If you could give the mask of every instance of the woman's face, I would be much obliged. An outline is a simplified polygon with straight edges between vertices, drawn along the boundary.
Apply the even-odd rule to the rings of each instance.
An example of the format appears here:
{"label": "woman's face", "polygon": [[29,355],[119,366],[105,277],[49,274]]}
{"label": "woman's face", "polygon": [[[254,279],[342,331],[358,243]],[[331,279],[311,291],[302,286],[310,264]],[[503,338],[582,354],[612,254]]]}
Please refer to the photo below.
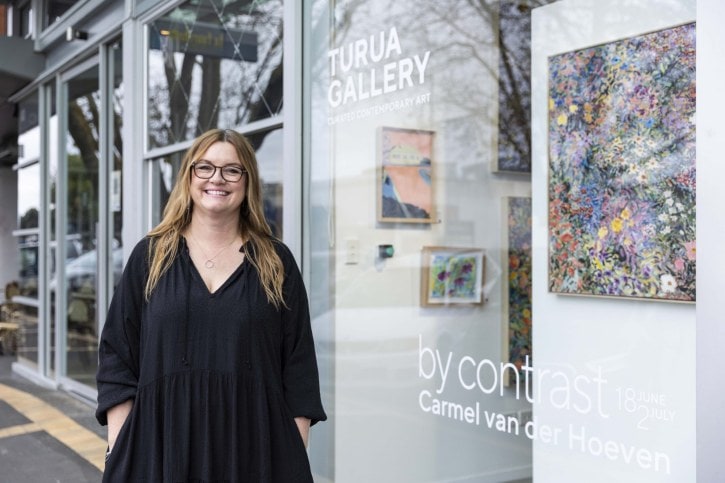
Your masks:
{"label": "woman's face", "polygon": [[[195,161],[196,168],[192,170],[190,186],[190,192],[196,213],[198,210],[212,214],[239,213],[240,207],[246,196],[246,187],[247,177],[246,170],[239,180],[235,181],[227,180],[236,176],[243,167],[236,150],[231,143],[217,141],[208,148],[206,152]],[[197,173],[203,176],[212,176],[207,179],[200,178]],[[226,167],[224,177],[221,171]]]}

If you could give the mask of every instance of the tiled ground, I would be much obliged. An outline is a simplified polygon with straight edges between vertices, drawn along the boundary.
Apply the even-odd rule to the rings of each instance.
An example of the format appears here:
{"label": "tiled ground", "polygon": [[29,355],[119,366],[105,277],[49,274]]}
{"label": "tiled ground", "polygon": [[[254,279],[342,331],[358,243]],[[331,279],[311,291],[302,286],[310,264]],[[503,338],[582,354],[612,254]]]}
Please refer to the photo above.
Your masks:
{"label": "tiled ground", "polygon": [[100,481],[103,467],[106,443],[102,436],[104,432],[93,419],[93,408],[60,391],[52,391],[33,384],[11,373],[10,367],[11,361],[8,356],[0,357],[0,469],[0,483],[25,481],[30,482],[71,482],[76,483]]}

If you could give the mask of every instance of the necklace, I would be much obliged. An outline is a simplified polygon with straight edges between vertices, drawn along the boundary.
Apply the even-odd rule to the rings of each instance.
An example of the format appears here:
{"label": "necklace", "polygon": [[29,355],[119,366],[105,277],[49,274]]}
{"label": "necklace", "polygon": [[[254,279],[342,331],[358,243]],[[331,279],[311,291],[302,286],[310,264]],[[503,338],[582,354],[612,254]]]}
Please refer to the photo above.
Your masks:
{"label": "necklace", "polygon": [[219,256],[223,252],[237,240],[237,235],[226,245],[213,256],[209,258],[202,246],[194,236],[189,231],[189,234],[194,241],[195,242],[206,259],[204,266],[208,269],[215,269],[215,263],[213,260]]}

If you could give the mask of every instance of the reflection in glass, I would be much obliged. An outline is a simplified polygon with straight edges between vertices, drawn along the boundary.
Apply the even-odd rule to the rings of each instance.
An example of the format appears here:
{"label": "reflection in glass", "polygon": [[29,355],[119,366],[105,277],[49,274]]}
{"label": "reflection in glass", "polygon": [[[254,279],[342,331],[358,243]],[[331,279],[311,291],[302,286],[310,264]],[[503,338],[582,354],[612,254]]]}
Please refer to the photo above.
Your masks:
{"label": "reflection in glass", "polygon": [[34,11],[30,2],[28,2],[19,8],[19,15],[20,20],[19,25],[19,36],[23,38],[29,38],[33,35]]}
{"label": "reflection in glass", "polygon": [[113,267],[113,282],[109,290],[114,290],[119,278],[121,269],[116,265],[122,263],[122,218],[123,208],[122,185],[123,149],[121,132],[123,123],[123,102],[124,92],[122,78],[123,74],[122,65],[122,45],[120,41],[110,46],[112,76],[113,82],[113,92],[110,100],[114,114],[113,119],[113,132],[109,133],[112,137],[111,168],[109,186],[110,210],[112,217],[112,227],[113,238],[111,242],[111,248],[108,253],[110,258],[107,262],[106,267]]}
{"label": "reflection in glass", "polygon": [[211,128],[220,126],[235,127],[257,120],[280,115],[282,111],[282,27],[283,9],[281,0],[273,0],[262,2],[246,0],[223,2],[208,0],[194,0],[185,2],[171,12],[148,25],[149,54],[148,59],[148,131],[150,148],[161,147],[194,138]]}
{"label": "reflection in glass", "polygon": [[[9,300],[16,296],[34,299],[38,297],[39,232],[40,188],[41,184],[39,156],[38,97],[37,92],[18,103],[18,122],[17,227],[20,232],[16,238],[19,267],[17,277],[5,287],[5,297]],[[37,308],[14,302],[3,304],[2,311],[2,319],[18,325],[18,330],[11,333],[4,332],[2,343],[4,351],[17,353],[19,358],[32,366],[36,366],[38,361],[38,325]]]}
{"label": "reflection in glass", "polygon": [[[51,279],[55,279],[57,266],[56,257],[56,216],[58,173],[58,149],[52,148],[47,150],[48,155],[47,164],[48,202],[47,211],[50,227],[48,236],[50,248],[48,252],[47,271]],[[55,377],[56,362],[55,357],[57,339],[56,335],[56,291],[50,290],[50,312],[49,316],[50,322],[48,342],[51,351],[48,365],[49,377]],[[56,110],[56,82],[49,82],[44,86],[50,99],[50,115],[48,126],[47,142],[49,146],[58,146],[58,116]],[[68,251],[76,248],[73,243],[67,242]],[[68,258],[73,258],[69,251]]]}
{"label": "reflection in glass", "polygon": [[184,152],[178,152],[151,161],[153,169],[152,176],[152,181],[154,200],[152,204],[152,224],[155,225],[161,221],[164,209],[169,199],[174,184],[179,172]]}
{"label": "reflection in glass", "polygon": [[37,307],[28,306],[16,303],[11,303],[9,308],[10,310],[9,322],[18,324],[19,328],[10,338],[3,339],[3,346],[8,345],[3,349],[9,349],[10,352],[15,351],[19,359],[22,363],[31,367],[37,367],[38,357],[38,314]]}
{"label": "reflection in glass", "polygon": [[[282,142],[283,132],[282,128],[262,131],[246,136],[255,150],[258,163],[261,183],[265,216],[274,236],[281,238],[282,234],[283,193],[282,174]],[[155,187],[154,193],[155,199],[152,216],[153,224],[158,224],[162,218],[163,212],[178,175],[184,153],[178,152],[158,159],[152,160],[153,166],[152,182]]]}
{"label": "reflection in glass", "polygon": [[247,136],[255,151],[259,167],[259,172],[261,180],[265,217],[275,237],[282,238],[283,188],[283,181],[282,177],[283,165],[282,160],[283,128],[260,132]]}
{"label": "reflection in glass", "polygon": [[531,170],[531,94],[530,90],[531,74],[531,13],[533,9],[553,2],[555,0],[501,0],[499,4],[499,46],[500,50],[498,72],[499,78],[498,101],[499,110],[498,149],[497,170],[527,174]]}
{"label": "reflection in glass", "polygon": [[[499,90],[520,79],[530,79],[530,72],[517,73],[499,85],[508,61],[528,55],[524,28],[500,33],[510,22],[510,8],[528,14],[538,0],[511,1],[499,10],[504,0],[465,2],[363,0],[306,2],[308,76],[303,95],[310,135],[306,168],[310,175],[310,240],[303,241],[310,247],[310,302],[321,373],[321,387],[326,407],[333,406],[337,424],[311,453],[312,468],[322,477],[338,480],[416,482],[471,481],[532,481],[532,440],[486,428],[485,414],[510,414],[521,427],[531,418],[531,402],[520,396],[525,388],[497,369],[508,359],[503,293],[503,229],[500,200],[505,196],[528,196],[531,188],[530,175],[502,176],[492,171],[498,157],[497,130],[510,127],[499,119]],[[381,131],[383,127],[434,131],[431,178],[436,223],[422,229],[376,220],[376,203],[380,202]],[[452,306],[420,309],[422,279],[421,256],[427,246],[486,250],[485,304],[468,309]],[[471,374],[465,366],[444,384],[427,376],[434,357],[451,357],[455,372],[460,361],[490,361],[495,370],[496,392],[488,392],[467,383]],[[513,113],[529,110],[525,100],[501,93]],[[394,246],[394,258],[373,258],[381,242]],[[466,419],[464,412],[480,414],[481,425]],[[382,433],[390,436],[383,450],[376,442]],[[479,372],[488,385],[493,375],[485,368]],[[344,85],[341,103],[334,95]],[[511,56],[504,49],[525,49]],[[513,363],[505,372],[516,375]],[[515,142],[529,142],[516,135]],[[436,458],[419,458],[430,453]]]}
{"label": "reflection in glass", "polygon": [[[69,377],[91,385],[95,383],[95,375],[97,364],[97,322],[96,305],[97,240],[98,206],[99,134],[98,117],[100,98],[97,67],[93,66],[67,83],[67,130],[65,134],[67,170],[67,224],[65,232],[70,244],[75,245],[80,251],[80,255],[73,259],[67,258],[65,269],[67,310],[66,369]],[[51,281],[51,290],[56,286]]]}
{"label": "reflection in glass", "polygon": [[[17,237],[18,248],[19,252],[20,269],[17,282],[19,283],[21,295],[29,297],[37,297],[38,277],[38,238],[40,199],[40,166],[36,157],[31,160],[32,164],[20,167],[17,172],[18,182],[18,199],[17,226],[19,230],[23,230],[23,234]],[[38,129],[37,125],[19,135],[19,144],[23,145],[31,143],[37,144]]]}
{"label": "reflection in glass", "polygon": [[38,221],[40,202],[40,164],[36,163],[18,170],[18,229],[25,229],[38,228]]}
{"label": "reflection in glass", "polygon": [[46,2],[45,6],[46,18],[44,18],[44,28],[50,26],[61,18],[73,5],[77,3],[77,0],[51,0]]}

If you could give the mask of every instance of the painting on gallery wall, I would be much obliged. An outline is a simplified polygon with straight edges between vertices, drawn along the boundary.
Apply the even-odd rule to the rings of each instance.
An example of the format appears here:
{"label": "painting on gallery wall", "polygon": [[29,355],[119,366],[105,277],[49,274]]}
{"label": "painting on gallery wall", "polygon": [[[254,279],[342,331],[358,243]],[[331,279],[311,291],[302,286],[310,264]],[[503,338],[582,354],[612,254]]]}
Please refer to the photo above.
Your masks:
{"label": "painting on gallery wall", "polygon": [[378,221],[383,222],[414,223],[430,223],[434,222],[432,163],[434,132],[424,130],[381,127],[379,134],[379,145],[380,167],[378,181]]}
{"label": "painting on gallery wall", "polygon": [[504,239],[503,247],[506,253],[504,260],[508,260],[505,266],[504,303],[504,325],[503,332],[506,336],[504,347],[504,362],[514,364],[519,370],[525,365],[527,356],[530,363],[532,359],[532,214],[531,197],[508,197],[503,199]]}
{"label": "painting on gallery wall", "polygon": [[482,305],[484,301],[482,289],[484,281],[485,263],[484,250],[475,248],[445,247],[423,247],[422,252],[421,287],[421,307],[435,307],[469,305]]}
{"label": "painting on gallery wall", "polygon": [[556,293],[694,302],[696,298],[695,163],[695,24],[686,24],[602,45],[553,56],[549,60],[549,116],[549,173],[548,196],[549,235],[549,290]]}

